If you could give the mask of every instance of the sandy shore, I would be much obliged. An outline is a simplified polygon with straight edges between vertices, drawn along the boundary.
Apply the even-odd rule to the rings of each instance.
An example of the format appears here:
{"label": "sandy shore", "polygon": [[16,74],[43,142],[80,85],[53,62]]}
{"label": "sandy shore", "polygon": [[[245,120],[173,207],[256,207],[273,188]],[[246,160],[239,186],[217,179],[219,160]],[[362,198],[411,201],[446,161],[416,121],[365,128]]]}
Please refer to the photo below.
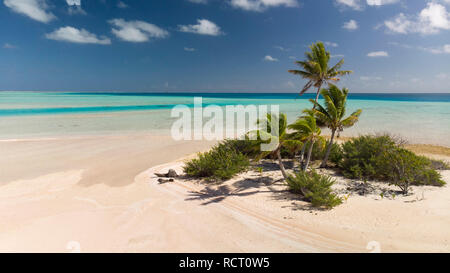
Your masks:
{"label": "sandy shore", "polygon": [[[61,138],[34,140],[0,141],[1,156],[0,164],[0,252],[68,252],[73,251],[94,252],[369,252],[367,245],[379,245],[382,251],[450,251],[450,187],[416,189],[414,196],[392,199],[353,195],[341,206],[331,211],[312,211],[301,201],[290,195],[277,179],[277,171],[263,179],[251,171],[223,184],[206,187],[200,183],[179,180],[173,183],[159,184],[153,174],[172,168],[180,170],[183,162],[177,159],[208,148],[213,143],[197,142],[175,142],[167,136],[133,136]],[[450,184],[450,171],[444,171],[443,176]],[[441,158],[450,159],[445,153]]]}

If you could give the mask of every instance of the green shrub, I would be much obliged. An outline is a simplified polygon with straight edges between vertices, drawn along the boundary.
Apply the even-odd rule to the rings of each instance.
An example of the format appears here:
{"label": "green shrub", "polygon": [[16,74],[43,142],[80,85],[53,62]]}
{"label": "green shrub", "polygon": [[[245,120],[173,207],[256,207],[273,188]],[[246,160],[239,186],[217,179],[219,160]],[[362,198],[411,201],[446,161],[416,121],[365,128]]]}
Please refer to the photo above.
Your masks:
{"label": "green shrub", "polygon": [[450,165],[446,162],[442,160],[430,159],[431,165],[434,170],[450,170]]}
{"label": "green shrub", "polygon": [[391,137],[387,135],[379,136],[367,135],[369,136],[361,136],[352,140],[348,141],[342,145],[343,153],[343,158],[339,165],[344,175],[349,178],[370,179],[374,179],[388,182],[397,186],[406,194],[411,185],[426,185],[441,186],[445,184],[440,175],[433,167],[432,161],[422,156],[419,156],[403,148]]}
{"label": "green shrub", "polygon": [[332,208],[342,203],[342,199],[332,192],[331,188],[335,181],[331,177],[327,176],[321,175],[314,171],[306,172],[302,172],[295,173],[295,177],[291,176],[287,179],[287,183],[289,188],[292,192],[301,194],[307,200],[315,207],[324,207],[328,209]]}
{"label": "green shrub", "polygon": [[258,149],[255,149],[255,145],[256,141],[245,139],[227,139],[222,142],[222,144],[242,153],[242,154],[247,156],[251,158],[255,157],[258,153]]}
{"label": "green shrub", "polygon": [[250,163],[248,157],[239,151],[232,145],[237,143],[235,142],[225,141],[213,147],[210,151],[203,153],[199,153],[198,157],[187,162],[184,167],[184,172],[189,176],[200,178],[207,178],[211,180],[226,180],[231,178],[238,173],[247,169]]}
{"label": "green shrub", "polygon": [[358,137],[346,142],[342,146],[343,154],[343,158],[339,165],[346,177],[353,178],[377,179],[380,178],[380,172],[385,164],[385,160],[384,155],[393,151],[397,148],[396,142],[387,135],[379,136],[366,135]]}

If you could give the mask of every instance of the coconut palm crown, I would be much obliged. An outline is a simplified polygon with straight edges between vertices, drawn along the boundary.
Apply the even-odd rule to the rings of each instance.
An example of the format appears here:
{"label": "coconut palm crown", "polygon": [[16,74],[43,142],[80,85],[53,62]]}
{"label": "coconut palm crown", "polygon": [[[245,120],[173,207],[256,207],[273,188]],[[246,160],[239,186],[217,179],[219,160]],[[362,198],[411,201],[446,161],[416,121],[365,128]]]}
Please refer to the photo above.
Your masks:
{"label": "coconut palm crown", "polygon": [[349,90],[347,88],[339,89],[336,85],[330,84],[329,89],[322,89],[320,93],[324,99],[324,105],[321,104],[311,99],[310,102],[314,104],[314,108],[311,112],[316,118],[319,125],[328,127],[331,131],[331,136],[326,154],[322,163],[322,167],[325,167],[327,163],[336,132],[338,137],[343,130],[354,125],[358,121],[362,111],[360,108],[345,118],[346,110],[346,104]]}
{"label": "coconut palm crown", "polygon": [[338,63],[331,67],[329,67],[329,61],[331,57],[330,52],[325,49],[323,42],[312,43],[310,47],[311,51],[305,53],[306,61],[296,61],[295,63],[300,66],[303,70],[289,70],[290,73],[300,76],[308,81],[299,94],[302,95],[312,87],[317,89],[315,102],[317,102],[321,88],[324,84],[328,84],[337,82],[341,79],[339,77],[352,73],[352,71],[340,70],[340,69],[344,63],[344,59],[341,59]]}
{"label": "coconut palm crown", "polygon": [[306,143],[310,143],[305,165],[303,166],[303,170],[307,170],[310,162],[313,147],[315,142],[324,139],[321,135],[321,130],[317,121],[311,110],[305,110],[304,113],[307,114],[298,119],[292,124],[287,127],[295,132],[290,134],[290,138],[299,139],[304,140],[304,147],[306,147]]}
{"label": "coconut palm crown", "polygon": [[[258,125],[265,124],[264,128],[247,133],[247,137],[251,139],[257,139],[254,143],[254,148],[259,154],[256,159],[258,160],[269,155],[275,156],[278,160],[279,167],[284,179],[287,179],[289,175],[287,173],[282,160],[281,153],[281,148],[285,147],[289,150],[298,149],[303,145],[301,141],[291,138],[290,134],[287,133],[287,118],[284,113],[280,113],[280,115],[268,114],[265,119],[258,120]],[[262,145],[266,144],[267,146],[265,151],[261,150]]]}

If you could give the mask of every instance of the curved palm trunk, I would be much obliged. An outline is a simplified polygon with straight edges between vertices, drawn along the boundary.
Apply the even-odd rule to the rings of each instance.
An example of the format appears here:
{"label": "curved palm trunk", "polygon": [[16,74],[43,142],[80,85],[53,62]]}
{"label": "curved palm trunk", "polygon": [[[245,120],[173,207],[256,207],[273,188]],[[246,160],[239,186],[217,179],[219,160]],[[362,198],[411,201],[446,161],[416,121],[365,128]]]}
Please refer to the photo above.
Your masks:
{"label": "curved palm trunk", "polygon": [[331,150],[334,139],[335,134],[336,130],[332,130],[331,138],[328,144],[327,150],[324,158],[322,162],[320,167],[323,168],[327,166],[327,163]]}
{"label": "curved palm trunk", "polygon": [[308,151],[306,162],[304,166],[304,169],[302,170],[306,171],[308,169],[310,161],[313,148],[315,142],[313,141],[311,141],[311,144]]}
{"label": "curved palm trunk", "polygon": [[278,163],[282,174],[284,178],[285,179],[289,178],[288,177],[287,173],[284,167],[284,165],[282,161],[281,152],[280,154],[280,149],[278,149],[276,153],[278,159]]}
{"label": "curved palm trunk", "polygon": [[301,153],[300,156],[300,164],[303,164],[305,155],[306,147],[308,143],[309,142],[305,142],[302,147]]}
{"label": "curved palm trunk", "polygon": [[[317,103],[319,98],[321,86],[322,84],[319,86],[318,87],[316,96],[315,101]],[[313,109],[314,111],[316,107],[316,104],[314,104]]]}

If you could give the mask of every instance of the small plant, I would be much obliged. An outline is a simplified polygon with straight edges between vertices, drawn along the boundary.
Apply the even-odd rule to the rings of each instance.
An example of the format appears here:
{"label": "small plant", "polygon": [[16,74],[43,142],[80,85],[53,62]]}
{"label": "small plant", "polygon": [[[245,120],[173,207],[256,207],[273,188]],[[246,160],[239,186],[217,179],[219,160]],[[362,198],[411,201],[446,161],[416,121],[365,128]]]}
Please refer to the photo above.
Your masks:
{"label": "small plant", "polygon": [[287,183],[289,188],[292,192],[301,194],[307,201],[311,202],[312,206],[317,207],[322,207],[330,209],[338,205],[342,204],[342,199],[333,193],[331,186],[335,183],[335,180],[328,176],[321,175],[314,171],[305,172],[304,170],[299,172],[295,173],[295,177],[291,176],[287,179]]}
{"label": "small plant", "polygon": [[232,142],[223,142],[213,147],[210,151],[203,153],[199,153],[198,157],[187,162],[184,167],[184,172],[189,176],[200,178],[207,178],[211,180],[226,180],[231,178],[238,173],[247,169],[250,163],[248,157],[237,150],[230,144]]}
{"label": "small plant", "polygon": [[260,174],[264,173],[263,172],[263,168],[261,167],[256,167],[255,170]]}

